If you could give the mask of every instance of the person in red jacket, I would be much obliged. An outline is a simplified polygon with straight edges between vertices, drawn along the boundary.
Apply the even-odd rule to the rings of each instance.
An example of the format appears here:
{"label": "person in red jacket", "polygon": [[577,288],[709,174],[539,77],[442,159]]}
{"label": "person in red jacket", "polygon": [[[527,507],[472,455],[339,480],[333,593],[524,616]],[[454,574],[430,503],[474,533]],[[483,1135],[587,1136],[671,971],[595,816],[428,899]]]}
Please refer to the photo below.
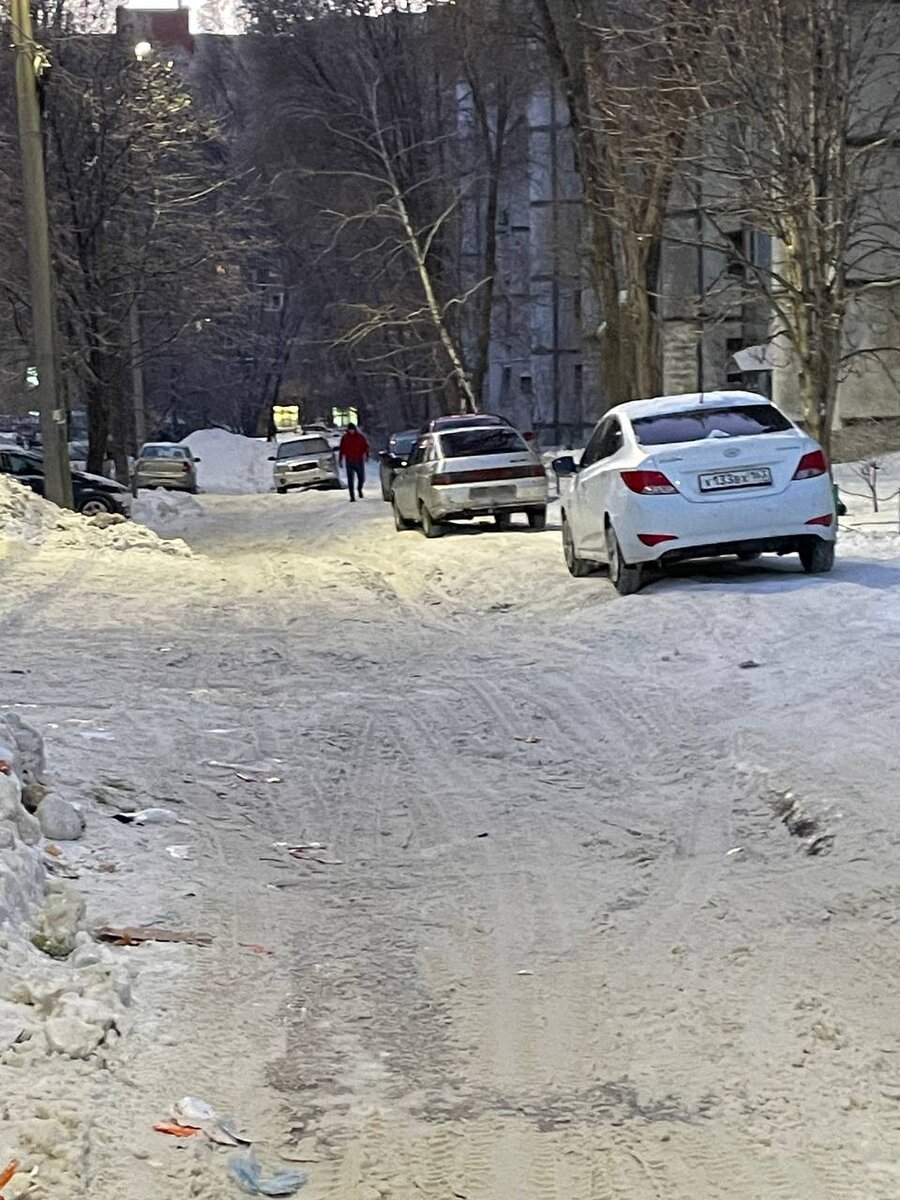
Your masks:
{"label": "person in red jacket", "polygon": [[369,443],[363,434],[351,422],[342,438],[339,447],[339,462],[345,465],[351,503],[356,500],[356,490],[360,499],[363,499],[363,488],[365,480],[365,466],[369,453]]}

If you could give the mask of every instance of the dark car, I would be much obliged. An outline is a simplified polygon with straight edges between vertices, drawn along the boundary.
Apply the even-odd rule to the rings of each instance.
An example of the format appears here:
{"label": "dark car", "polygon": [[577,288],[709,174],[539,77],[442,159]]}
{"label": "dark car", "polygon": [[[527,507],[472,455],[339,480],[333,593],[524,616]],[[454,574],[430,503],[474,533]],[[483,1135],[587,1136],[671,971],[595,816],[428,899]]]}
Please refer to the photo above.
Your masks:
{"label": "dark car", "polygon": [[422,435],[419,430],[408,430],[390,435],[387,447],[379,453],[380,465],[380,475],[382,496],[385,501],[390,502],[392,498],[393,480],[397,470],[405,466],[414,448]]}
{"label": "dark car", "polygon": [[[110,479],[72,470],[73,495],[75,508],[86,516],[92,516],[102,513],[115,513],[128,517],[131,513],[132,494],[126,487]],[[32,452],[0,446],[0,473],[11,476],[40,495],[44,494],[44,469],[42,457]]]}

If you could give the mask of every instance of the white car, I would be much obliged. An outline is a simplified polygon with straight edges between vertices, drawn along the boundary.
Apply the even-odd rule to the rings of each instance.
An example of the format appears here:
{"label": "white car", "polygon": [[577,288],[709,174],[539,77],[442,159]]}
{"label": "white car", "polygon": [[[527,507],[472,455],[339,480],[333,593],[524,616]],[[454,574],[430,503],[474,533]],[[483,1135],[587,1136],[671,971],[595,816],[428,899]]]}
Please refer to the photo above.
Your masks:
{"label": "white car", "polygon": [[763,396],[739,391],[690,394],[623,403],[609,411],[596,427],[577,465],[572,456],[555,460],[553,467],[560,479],[563,546],[568,570],[575,576],[589,575],[602,563],[608,564],[610,577],[621,595],[639,590],[645,566],[727,554],[749,560],[764,552],[798,553],[804,570],[813,573],[827,572],[833,567],[836,532],[835,500],[829,468],[821,448]]}

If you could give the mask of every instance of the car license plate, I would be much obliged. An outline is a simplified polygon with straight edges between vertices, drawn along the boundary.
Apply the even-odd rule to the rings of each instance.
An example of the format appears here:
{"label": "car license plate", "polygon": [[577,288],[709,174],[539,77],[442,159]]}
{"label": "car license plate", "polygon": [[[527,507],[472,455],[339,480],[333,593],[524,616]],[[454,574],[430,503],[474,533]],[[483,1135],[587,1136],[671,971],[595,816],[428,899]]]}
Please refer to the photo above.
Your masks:
{"label": "car license plate", "polygon": [[767,468],[745,468],[736,470],[699,474],[699,485],[701,491],[711,491],[769,486],[773,483],[771,470]]}
{"label": "car license plate", "polygon": [[489,503],[515,500],[517,495],[517,489],[515,485],[483,487],[469,488],[469,499],[481,503]]}

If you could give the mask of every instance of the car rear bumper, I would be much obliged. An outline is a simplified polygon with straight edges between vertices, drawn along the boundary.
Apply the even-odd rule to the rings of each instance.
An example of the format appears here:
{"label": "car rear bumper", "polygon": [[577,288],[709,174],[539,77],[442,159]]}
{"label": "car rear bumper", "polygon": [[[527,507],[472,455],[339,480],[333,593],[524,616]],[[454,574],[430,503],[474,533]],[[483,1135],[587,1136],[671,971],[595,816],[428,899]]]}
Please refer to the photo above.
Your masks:
{"label": "car rear bumper", "polygon": [[[737,499],[733,502],[698,503],[679,496],[632,496],[626,503],[623,521],[613,520],[625,560],[634,563],[675,560],[682,558],[750,552],[793,553],[806,538],[835,541],[837,528],[832,487],[828,476],[794,483],[778,495]],[[637,536],[668,538],[654,545],[648,545]],[[830,525],[808,523],[831,516]]]}
{"label": "car rear bumper", "polygon": [[493,485],[473,485],[429,487],[424,498],[425,503],[433,517],[439,520],[456,518],[462,519],[502,512],[521,512],[548,505],[549,491],[546,479],[519,479],[517,481]]}
{"label": "car rear bumper", "polygon": [[158,487],[174,490],[181,490],[190,491],[196,486],[196,482],[191,475],[184,474],[176,475],[149,472],[142,469],[135,474],[135,484],[137,488]]}

